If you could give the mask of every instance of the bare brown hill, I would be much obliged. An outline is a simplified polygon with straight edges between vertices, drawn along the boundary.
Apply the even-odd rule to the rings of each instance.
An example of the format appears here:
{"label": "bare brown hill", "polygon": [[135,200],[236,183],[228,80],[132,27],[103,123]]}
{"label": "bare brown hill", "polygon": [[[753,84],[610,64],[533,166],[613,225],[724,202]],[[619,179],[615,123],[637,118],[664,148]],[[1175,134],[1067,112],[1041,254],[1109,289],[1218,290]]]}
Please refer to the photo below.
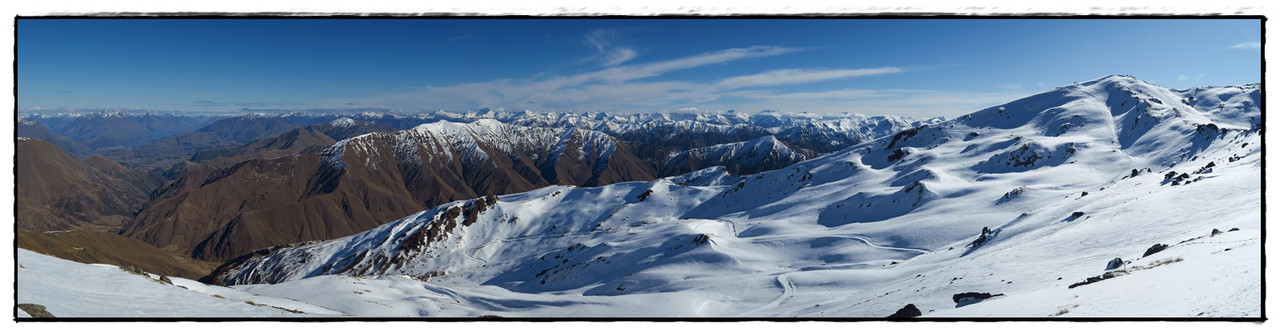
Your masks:
{"label": "bare brown hill", "polygon": [[16,243],[17,247],[69,260],[85,263],[95,263],[136,266],[148,272],[162,275],[196,279],[210,272],[218,264],[207,262],[201,262],[174,256],[141,241],[106,232],[80,230],[38,233],[19,228],[16,232]]}
{"label": "bare brown hill", "polygon": [[82,160],[74,157],[50,143],[39,139],[19,138],[15,144],[15,167],[16,227],[36,231],[83,229],[109,230],[118,228],[128,221],[148,200],[148,194],[162,183],[162,177],[151,173],[125,167],[101,156],[93,156]]}
{"label": "bare brown hill", "polygon": [[71,139],[55,133],[38,121],[32,120],[19,120],[16,126],[15,133],[20,137],[37,138],[51,143],[69,153],[78,157],[84,157],[90,152],[89,148]]}
{"label": "bare brown hill", "polygon": [[316,131],[310,128],[297,128],[275,137],[263,138],[242,146],[235,148],[217,149],[200,151],[189,159],[193,162],[208,163],[220,166],[226,166],[253,159],[269,159],[298,153],[315,146],[323,147],[335,144],[335,140],[324,134]]}
{"label": "bare brown hill", "polygon": [[155,198],[122,233],[137,238],[164,249],[176,251],[203,260],[225,260],[256,249],[276,245],[347,236],[449,201],[525,191],[553,184],[591,186],[626,181],[652,179],[654,172],[607,134],[579,129],[520,127],[489,120],[466,124],[440,122],[393,133],[371,133],[339,142],[322,150],[269,159],[253,159],[220,169],[209,165],[189,167],[179,178],[158,190]]}

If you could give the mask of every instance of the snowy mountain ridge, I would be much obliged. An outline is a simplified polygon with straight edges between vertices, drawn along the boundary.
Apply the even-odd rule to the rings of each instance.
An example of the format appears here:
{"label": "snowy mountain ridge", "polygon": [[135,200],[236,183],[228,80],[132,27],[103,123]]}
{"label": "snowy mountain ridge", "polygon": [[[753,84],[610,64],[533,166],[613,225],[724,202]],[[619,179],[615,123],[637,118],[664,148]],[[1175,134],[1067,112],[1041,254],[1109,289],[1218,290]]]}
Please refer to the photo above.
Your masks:
{"label": "snowy mountain ridge", "polygon": [[[648,182],[631,182],[588,188],[553,186],[523,193],[454,202],[345,238],[261,250],[230,262],[205,279],[261,294],[307,299],[297,287],[340,285],[332,275],[377,276],[386,287],[415,287],[455,300],[446,306],[437,298],[397,302],[387,313],[676,316],[886,316],[906,304],[918,306],[926,316],[1073,316],[1077,315],[1136,316],[1260,316],[1260,271],[1261,188],[1261,130],[1258,85],[1173,91],[1126,76],[1111,76],[1051,90],[944,122],[922,125],[779,170],[734,178],[719,168]],[[1234,294],[1189,297],[1181,277],[1214,278]],[[981,303],[952,297],[965,291],[1000,294]],[[1122,273],[1102,269],[1112,257],[1131,263]],[[1110,298],[1122,289],[1142,297],[1141,302]],[[1077,287],[1067,285],[1106,273],[1108,280]],[[1168,248],[1153,257],[1142,253],[1158,243]],[[1118,306],[1090,305],[1104,301]]]}
{"label": "snowy mountain ridge", "polygon": [[[173,285],[110,266],[76,264],[19,250],[17,303],[38,303],[57,316],[432,316],[581,317],[604,316],[691,317],[884,317],[910,303],[926,317],[1262,317],[1262,136],[1261,85],[1170,90],[1126,76],[1111,76],[1060,87],[945,122],[918,125],[779,170],[738,176],[718,166],[653,181],[618,183],[601,187],[552,186],[521,193],[454,201],[344,238],[261,249],[227,263],[204,281],[238,285],[219,288],[173,277]],[[520,130],[492,121],[429,124],[408,130],[355,137],[323,150],[331,165],[359,175],[394,169],[397,164],[494,162],[533,142],[553,147],[536,155],[578,158],[571,139],[583,130]],[[747,142],[702,147],[771,153],[782,136],[762,135]],[[430,156],[428,150],[463,147],[458,156]],[[767,114],[754,121],[770,125]],[[503,145],[484,144],[500,138]]]}
{"label": "snowy mountain ridge", "polygon": [[764,136],[750,141],[722,144],[671,153],[663,165],[664,169],[659,175],[676,175],[708,168],[715,166],[726,166],[729,172],[735,174],[749,174],[781,168],[804,160],[811,157],[796,151],[773,136]]}
{"label": "snowy mountain ridge", "polygon": [[[428,163],[450,163],[457,159],[468,165],[490,164],[491,155],[500,155],[517,161],[522,154],[539,161],[544,165],[555,165],[569,148],[578,160],[590,159],[602,163],[608,160],[616,147],[613,138],[600,132],[570,128],[530,127],[511,125],[487,118],[470,123],[460,123],[444,121],[423,124],[409,130],[390,133],[370,133],[343,140],[324,150],[328,161],[339,164],[345,152],[352,150],[369,163],[374,161],[395,160],[407,165],[421,165],[424,156]],[[395,144],[395,157],[384,157],[377,149],[377,141],[389,141]],[[454,157],[453,153],[461,153],[463,157]]]}

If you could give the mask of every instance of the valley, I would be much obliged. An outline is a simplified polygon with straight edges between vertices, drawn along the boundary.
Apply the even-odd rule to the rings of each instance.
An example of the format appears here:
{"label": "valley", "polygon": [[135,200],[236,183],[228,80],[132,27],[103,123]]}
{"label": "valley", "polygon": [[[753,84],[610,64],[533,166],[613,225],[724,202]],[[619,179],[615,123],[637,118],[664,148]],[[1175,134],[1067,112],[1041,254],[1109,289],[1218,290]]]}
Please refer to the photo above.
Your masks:
{"label": "valley", "polygon": [[[267,316],[288,309],[312,316],[447,317],[587,317],[884,318],[911,304],[926,318],[1033,317],[1191,317],[1256,318],[1262,316],[1261,290],[1263,134],[1261,84],[1170,90],[1130,76],[1114,75],[1057,87],[949,120],[854,116],[823,119],[767,115],[604,115],[510,113],[490,110],[424,117],[414,126],[380,122],[387,115],[344,115],[303,127],[248,127],[264,136],[225,136],[242,144],[204,152],[173,167],[127,167],[167,179],[140,201],[126,202],[137,213],[117,227],[120,235],[178,256],[222,265],[195,281],[184,281],[185,292],[136,280],[137,293],[163,289],[174,314],[150,309],[147,315],[185,316],[194,300],[177,297],[187,291],[251,294],[267,309],[226,311]],[[49,294],[53,274],[97,266],[48,258],[23,250],[19,260],[18,302],[40,303],[55,315],[101,315]],[[332,128],[369,122],[365,131],[334,132]],[[61,161],[80,164],[64,151]],[[75,221],[59,227],[88,227]]]}

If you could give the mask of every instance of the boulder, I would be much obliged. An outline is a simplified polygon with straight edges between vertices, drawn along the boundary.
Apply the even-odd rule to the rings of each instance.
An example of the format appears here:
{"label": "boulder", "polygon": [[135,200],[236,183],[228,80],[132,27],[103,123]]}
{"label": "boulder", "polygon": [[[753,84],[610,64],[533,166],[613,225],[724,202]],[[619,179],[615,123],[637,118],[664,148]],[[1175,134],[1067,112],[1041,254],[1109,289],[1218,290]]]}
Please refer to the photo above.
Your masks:
{"label": "boulder", "polygon": [[975,292],[966,292],[953,295],[953,302],[957,303],[956,307],[960,307],[971,304],[983,301],[983,300],[998,296],[1002,296],[1004,294],[995,294]]}
{"label": "boulder", "polygon": [[1109,261],[1105,270],[1109,271],[1114,269],[1121,268],[1125,264],[1123,260],[1120,258],[1114,258],[1113,260]]}
{"label": "boulder", "polygon": [[21,303],[16,305],[17,308],[22,310],[34,318],[56,318],[53,314],[49,313],[43,305],[27,303]]}
{"label": "boulder", "polygon": [[1144,253],[1142,257],[1146,257],[1152,254],[1157,253],[1167,248],[1168,246],[1169,245],[1161,244],[1155,244],[1148,248]]}
{"label": "boulder", "polygon": [[888,317],[890,319],[904,319],[917,317],[922,316],[922,312],[913,304],[908,304],[899,310]]}

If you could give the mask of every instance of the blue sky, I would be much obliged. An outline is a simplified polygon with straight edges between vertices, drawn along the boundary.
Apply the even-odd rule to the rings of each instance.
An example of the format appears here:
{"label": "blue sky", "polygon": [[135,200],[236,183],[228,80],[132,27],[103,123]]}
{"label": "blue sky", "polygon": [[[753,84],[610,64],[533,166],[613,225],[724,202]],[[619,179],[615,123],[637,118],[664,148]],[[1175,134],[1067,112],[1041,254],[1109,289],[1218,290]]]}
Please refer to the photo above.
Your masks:
{"label": "blue sky", "polygon": [[1058,86],[1111,74],[1127,74],[1171,88],[1252,83],[1261,81],[1261,21],[1238,19],[1096,19],[1074,20],[988,19],[381,19],[347,20],[287,19],[18,20],[17,25],[18,109],[132,108],[189,111],[236,111],[245,108],[285,109],[382,107],[408,111],[481,109],[642,112],[689,110],[754,112],[767,109],[788,112],[886,114],[953,117]]}

